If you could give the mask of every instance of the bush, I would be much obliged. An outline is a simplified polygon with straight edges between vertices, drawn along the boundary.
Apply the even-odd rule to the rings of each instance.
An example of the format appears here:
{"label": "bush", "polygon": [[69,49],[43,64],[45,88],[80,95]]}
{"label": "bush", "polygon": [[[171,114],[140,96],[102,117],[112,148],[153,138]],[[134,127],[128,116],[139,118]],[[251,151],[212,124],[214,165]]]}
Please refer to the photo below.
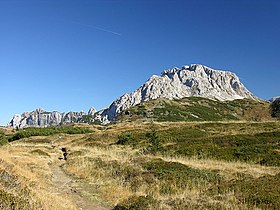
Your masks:
{"label": "bush", "polygon": [[120,204],[119,204],[112,209],[114,210],[134,210],[151,209],[158,209],[158,201],[156,200],[151,196],[147,195],[148,196],[132,196],[130,197],[125,201]]}
{"label": "bush", "polygon": [[93,122],[93,120],[94,120],[92,115],[83,115],[82,118],[82,122],[87,123],[89,124]]}
{"label": "bush", "polygon": [[133,134],[130,132],[125,132],[127,133],[123,133],[119,135],[118,134],[118,139],[116,143],[116,144],[123,145],[127,144],[129,142],[127,141],[133,140]]}
{"label": "bush", "polygon": [[2,133],[0,133],[0,146],[5,144],[9,141],[7,141],[7,137]]}
{"label": "bush", "polygon": [[155,153],[161,149],[162,147],[159,137],[155,128],[154,124],[152,124],[150,128],[150,130],[147,134],[146,132],[146,136],[148,139],[149,144],[147,148],[146,147],[146,151],[154,154]]}

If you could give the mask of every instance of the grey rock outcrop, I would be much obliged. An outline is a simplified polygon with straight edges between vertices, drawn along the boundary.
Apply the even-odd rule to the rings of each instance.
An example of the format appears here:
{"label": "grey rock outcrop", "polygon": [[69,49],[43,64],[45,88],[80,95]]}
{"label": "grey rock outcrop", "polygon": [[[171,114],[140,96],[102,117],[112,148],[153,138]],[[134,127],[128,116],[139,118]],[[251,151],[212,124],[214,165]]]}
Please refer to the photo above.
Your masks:
{"label": "grey rock outcrop", "polygon": [[55,125],[74,123],[82,121],[82,116],[87,114],[83,112],[74,112],[62,113],[55,111],[51,112],[47,112],[42,109],[39,108],[31,112],[25,112],[21,115],[16,114],[13,118],[8,124],[8,127],[18,128],[33,127],[40,127],[57,126]]}
{"label": "grey rock outcrop", "polygon": [[20,127],[21,119],[21,115],[17,114],[16,113],[13,117],[13,119],[8,123],[8,127],[20,128],[18,127]]}
{"label": "grey rock outcrop", "polygon": [[143,85],[132,93],[123,95],[116,100],[107,108],[96,113],[95,120],[99,120],[104,124],[114,120],[118,114],[125,110],[142,102],[158,98],[179,99],[186,97],[195,96],[209,98],[222,101],[248,98],[258,100],[240,81],[236,74],[227,71],[215,70],[203,65],[197,64],[193,64],[189,66],[185,66],[181,69],[175,68],[163,71],[161,76],[154,75]]}
{"label": "grey rock outcrop", "polygon": [[93,116],[97,111],[94,107],[91,107],[88,112],[88,116],[89,115]]}

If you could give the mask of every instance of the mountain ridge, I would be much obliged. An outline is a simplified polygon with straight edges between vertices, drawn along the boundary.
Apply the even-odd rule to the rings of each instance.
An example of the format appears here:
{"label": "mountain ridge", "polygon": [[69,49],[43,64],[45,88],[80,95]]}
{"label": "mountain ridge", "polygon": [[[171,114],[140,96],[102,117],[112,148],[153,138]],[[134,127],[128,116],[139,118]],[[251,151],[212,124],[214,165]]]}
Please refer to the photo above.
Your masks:
{"label": "mountain ridge", "polygon": [[242,99],[246,98],[254,100],[260,100],[249,91],[240,81],[236,74],[230,71],[216,70],[201,64],[192,64],[189,66],[183,66],[181,69],[176,67],[162,71],[161,75],[153,75],[141,86],[131,93],[126,93],[112,102],[110,106],[97,112],[94,108],[91,108],[87,114],[83,112],[77,112],[61,113],[57,112],[43,113],[43,110],[36,110],[32,112],[23,113],[22,115],[15,115],[14,117],[8,125],[10,127],[26,127],[30,126],[43,127],[52,125],[56,125],[75,122],[82,122],[85,115],[90,116],[89,121],[99,122],[102,124],[107,124],[115,120],[118,115],[125,110],[130,108],[143,102],[160,98],[165,98],[171,100],[180,99],[191,96],[202,97],[222,101],[229,101],[237,99]]}
{"label": "mountain ridge", "polygon": [[[25,112],[20,115],[19,114],[15,114],[12,120],[8,123],[8,127],[18,128],[31,127],[42,127],[55,126],[63,124],[69,124],[71,123],[82,122],[83,118],[86,114],[85,112],[72,112],[74,111],[68,112],[62,112],[54,111],[50,112],[46,111],[41,108],[37,108],[36,110],[29,112]],[[88,114],[94,114],[96,110],[92,107],[89,111]]]}

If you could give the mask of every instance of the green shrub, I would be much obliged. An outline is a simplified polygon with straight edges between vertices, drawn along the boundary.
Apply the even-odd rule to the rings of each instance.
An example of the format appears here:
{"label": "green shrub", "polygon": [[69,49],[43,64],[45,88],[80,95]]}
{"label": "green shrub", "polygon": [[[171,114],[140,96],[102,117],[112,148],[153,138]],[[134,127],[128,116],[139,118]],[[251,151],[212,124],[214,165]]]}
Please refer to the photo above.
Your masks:
{"label": "green shrub", "polygon": [[158,209],[159,205],[158,206],[158,201],[156,200],[151,196],[147,195],[148,196],[132,196],[130,197],[125,201],[119,204],[112,209],[115,210],[136,210],[153,209]]}
{"label": "green shrub", "polygon": [[116,144],[123,145],[127,144],[128,142],[134,139],[133,136],[134,135],[130,132],[127,132],[123,133],[119,135],[118,134],[118,139],[116,143]]}
{"label": "green shrub", "polygon": [[93,120],[93,116],[91,115],[83,115],[82,118],[82,122],[90,124]]}
{"label": "green shrub", "polygon": [[162,150],[162,145],[154,124],[152,123],[150,126],[150,131],[146,133],[146,137],[148,140],[148,145],[145,151],[146,152],[154,154],[158,152],[161,148]]}
{"label": "green shrub", "polygon": [[8,136],[4,135],[4,133],[0,133],[0,146],[4,145],[4,144],[8,143],[7,137]]}

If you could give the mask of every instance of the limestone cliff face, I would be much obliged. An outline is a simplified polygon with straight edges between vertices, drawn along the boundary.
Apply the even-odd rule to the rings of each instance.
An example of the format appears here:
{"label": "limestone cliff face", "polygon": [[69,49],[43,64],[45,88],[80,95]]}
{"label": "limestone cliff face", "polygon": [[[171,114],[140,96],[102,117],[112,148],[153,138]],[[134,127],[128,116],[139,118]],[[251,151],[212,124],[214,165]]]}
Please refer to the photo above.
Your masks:
{"label": "limestone cliff face", "polygon": [[123,95],[116,100],[107,108],[98,112],[95,118],[103,123],[107,123],[115,119],[118,114],[129,107],[134,106],[142,102],[158,98],[177,99],[192,96],[196,96],[214,99],[223,101],[230,100],[248,98],[258,100],[239,80],[239,79],[235,74],[231,72],[212,69],[203,65],[193,64],[189,66],[185,66],[181,69],[175,68],[163,71],[161,76],[154,75],[143,85],[132,93]]}
{"label": "limestone cliff face", "polygon": [[83,116],[87,114],[83,112],[74,112],[62,113],[55,111],[51,112],[47,112],[42,109],[36,109],[35,111],[29,112],[25,112],[21,115],[16,114],[10,122],[9,121],[8,127],[18,128],[33,127],[43,127],[54,126],[62,124],[66,124],[80,122],[82,121],[83,117]]}
{"label": "limestone cliff face", "polygon": [[93,116],[97,111],[94,107],[91,107],[88,112],[88,116],[89,115]]}

